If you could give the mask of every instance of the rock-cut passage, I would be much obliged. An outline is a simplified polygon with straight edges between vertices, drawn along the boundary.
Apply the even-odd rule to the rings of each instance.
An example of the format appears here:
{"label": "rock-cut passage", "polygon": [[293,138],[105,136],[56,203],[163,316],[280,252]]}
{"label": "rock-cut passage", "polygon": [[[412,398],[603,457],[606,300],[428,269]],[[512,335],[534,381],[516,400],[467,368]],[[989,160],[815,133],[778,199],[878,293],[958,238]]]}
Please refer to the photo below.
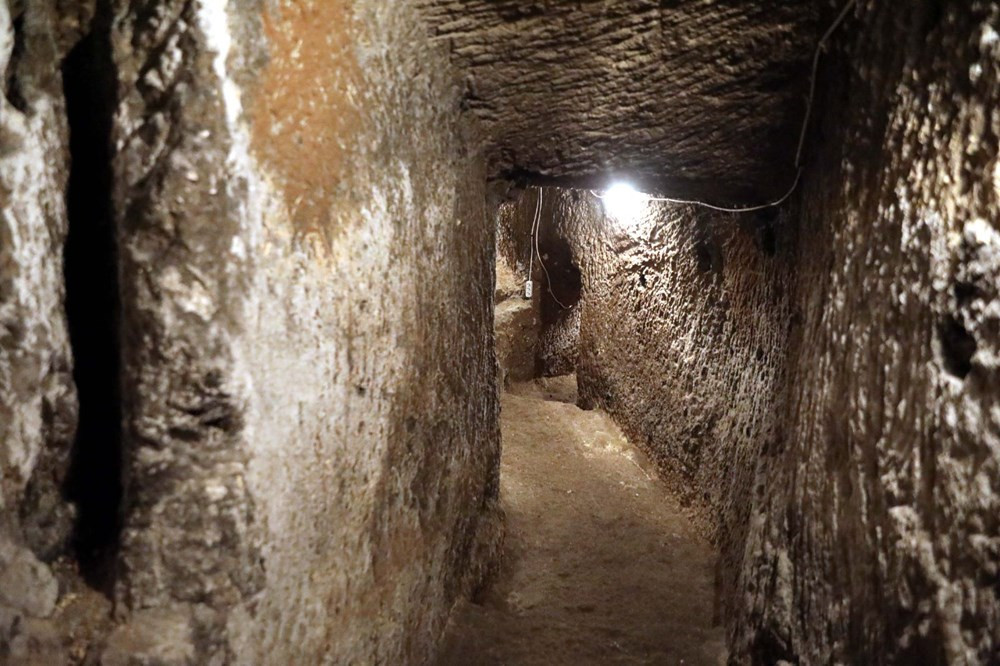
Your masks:
{"label": "rock-cut passage", "polygon": [[616,425],[604,413],[578,409],[574,376],[568,376],[515,385],[503,398],[501,492],[508,523],[503,568],[495,584],[476,602],[464,602],[454,612],[440,661],[441,665],[602,664],[723,664],[726,657],[722,628],[713,623],[713,576],[715,555],[641,452],[628,443]]}

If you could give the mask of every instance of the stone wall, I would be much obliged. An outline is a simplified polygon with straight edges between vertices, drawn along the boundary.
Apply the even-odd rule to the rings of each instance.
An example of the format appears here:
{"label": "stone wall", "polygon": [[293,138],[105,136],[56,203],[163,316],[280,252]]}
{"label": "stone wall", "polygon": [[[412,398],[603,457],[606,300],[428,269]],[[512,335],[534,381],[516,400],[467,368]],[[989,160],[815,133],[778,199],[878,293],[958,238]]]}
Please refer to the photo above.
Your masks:
{"label": "stone wall", "polygon": [[[33,634],[44,630],[39,620],[54,613],[59,587],[47,563],[64,553],[72,536],[74,509],[60,494],[69,468],[77,415],[76,393],[72,381],[72,360],[65,313],[65,293],[62,271],[62,247],[69,230],[64,196],[69,172],[69,141],[61,75],[56,65],[78,39],[90,16],[85,2],[73,11],[57,12],[56,2],[0,3],[0,8],[0,227],[0,661],[21,656]],[[61,653],[36,652],[41,658],[60,659]]]}
{"label": "stone wall", "polygon": [[501,383],[506,387],[511,382],[526,381],[537,377],[538,338],[541,325],[541,298],[535,289],[530,298],[525,298],[525,285],[529,269],[529,241],[533,219],[530,214],[526,214],[523,197],[516,201],[505,201],[496,204],[492,213],[496,234],[495,340],[496,352]]}
{"label": "stone wall", "polygon": [[821,119],[812,135],[800,203],[788,211],[800,226],[796,288],[792,296],[787,409],[761,463],[738,599],[742,607],[733,642],[738,658],[771,664],[778,659],[808,663],[997,663],[1000,659],[1000,504],[1000,293],[1000,160],[1000,9],[995,2],[911,3],[904,14],[884,3],[863,1],[850,16],[822,73]]}
{"label": "stone wall", "polygon": [[431,654],[453,600],[481,582],[497,548],[498,405],[492,346],[493,231],[485,216],[485,173],[472,130],[458,119],[458,89],[442,56],[429,47],[419,22],[407,7],[376,2],[232,3],[206,0],[119,5],[113,39],[121,99],[116,121],[117,183],[123,287],[127,482],[116,598],[130,620],[112,636],[109,654],[155,654],[170,642],[200,660],[219,658],[244,662],[421,663]]}

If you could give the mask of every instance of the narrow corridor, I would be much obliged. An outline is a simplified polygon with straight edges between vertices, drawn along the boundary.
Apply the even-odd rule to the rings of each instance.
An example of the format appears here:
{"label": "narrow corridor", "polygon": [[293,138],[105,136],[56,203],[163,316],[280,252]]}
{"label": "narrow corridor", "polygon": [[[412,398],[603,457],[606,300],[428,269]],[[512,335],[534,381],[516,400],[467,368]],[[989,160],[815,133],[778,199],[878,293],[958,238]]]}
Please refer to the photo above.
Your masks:
{"label": "narrow corridor", "polygon": [[494,585],[478,603],[463,601],[453,616],[440,663],[445,666],[508,664],[725,664],[724,632],[712,623],[712,584],[714,552],[691,523],[643,454],[628,443],[617,426],[602,412],[577,408],[574,376],[514,384],[503,399],[502,418],[503,444],[501,495],[508,522],[502,571]]}
{"label": "narrow corridor", "polygon": [[401,666],[529,664],[1000,666],[1000,0],[267,0],[0,0],[0,666]]}

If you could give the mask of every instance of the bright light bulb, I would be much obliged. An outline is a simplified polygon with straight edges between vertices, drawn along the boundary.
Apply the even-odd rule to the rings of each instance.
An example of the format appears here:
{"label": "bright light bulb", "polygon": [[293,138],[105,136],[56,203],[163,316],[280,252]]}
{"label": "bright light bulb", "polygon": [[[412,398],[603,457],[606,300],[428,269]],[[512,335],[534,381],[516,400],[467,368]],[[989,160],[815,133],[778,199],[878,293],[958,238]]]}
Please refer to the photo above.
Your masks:
{"label": "bright light bulb", "polygon": [[634,189],[631,185],[624,183],[616,183],[606,191],[603,197],[603,203],[607,214],[615,219],[620,223],[627,226],[636,226],[640,219],[646,212],[648,197]]}

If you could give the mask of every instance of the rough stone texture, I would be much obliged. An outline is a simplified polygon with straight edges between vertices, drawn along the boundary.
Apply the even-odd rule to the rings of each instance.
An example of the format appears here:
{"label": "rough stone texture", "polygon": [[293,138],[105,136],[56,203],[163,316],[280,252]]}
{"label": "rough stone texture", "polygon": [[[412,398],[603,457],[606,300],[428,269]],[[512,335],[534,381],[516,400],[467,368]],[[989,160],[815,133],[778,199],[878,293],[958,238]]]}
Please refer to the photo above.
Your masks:
{"label": "rough stone texture", "polygon": [[732,201],[758,200],[785,190],[792,181],[796,133],[791,131],[804,111],[800,96],[818,32],[813,4],[790,0],[768,0],[751,3],[729,0],[651,0],[560,2],[556,0],[417,0],[437,40],[447,44],[465,76],[464,106],[480,118],[491,134],[490,168],[493,175],[599,186],[611,173],[625,174],[651,189],[666,190],[675,195],[715,197]]}
{"label": "rough stone texture", "polygon": [[735,663],[996,663],[1000,658],[1000,617],[998,613],[1000,421],[998,373],[1000,241],[996,219],[1000,195],[998,84],[1000,12],[994,2],[942,7],[926,1],[902,16],[886,5],[862,2],[838,36],[841,46],[823,69],[822,124],[814,134],[801,196],[781,215],[721,216],[694,210],[662,209],[633,230],[600,228],[583,201],[567,214],[581,224],[568,230],[570,245],[582,245],[584,288],[578,373],[582,397],[608,410],[678,479],[690,498],[705,507],[723,550],[720,581]]}
{"label": "rough stone texture", "polygon": [[86,17],[57,13],[55,2],[37,2],[21,7],[0,3],[0,71],[4,74],[0,108],[0,530],[14,530],[21,518],[33,524],[50,519],[54,535],[40,535],[39,542],[64,540],[71,525],[71,513],[58,498],[70,451],[76,420],[76,403],[71,376],[72,362],[63,307],[64,292],[60,260],[67,231],[67,217],[63,198],[69,165],[68,142],[61,77],[54,65],[70,47]]}
{"label": "rough stone texture", "polygon": [[44,618],[51,615],[55,607],[59,591],[57,582],[51,571],[26,549],[20,548],[7,539],[0,539],[0,605],[33,617]]}
{"label": "rough stone texture", "polygon": [[240,305],[250,283],[247,257],[240,256],[241,206],[246,204],[245,174],[227,161],[234,142],[213,51],[227,31],[225,5],[179,2],[117,5],[112,32],[113,55],[118,72],[120,105],[115,120],[116,186],[123,321],[123,408],[125,423],[125,497],[116,589],[119,615],[135,611],[123,633],[140,637],[145,634],[143,609],[189,604],[190,623],[196,609],[207,623],[198,631],[204,640],[198,651],[200,660],[225,657],[228,647],[223,631],[228,611],[263,587],[262,531],[245,477],[250,451],[245,412],[250,393],[236,367],[236,338],[241,333]]}
{"label": "rough stone texture", "polygon": [[98,653],[96,646],[108,631],[110,604],[106,598],[87,586],[66,558],[46,566],[29,551],[0,535],[0,662],[6,666],[49,666],[98,662],[86,656],[96,657]]}
{"label": "rough stone texture", "polygon": [[564,309],[555,304],[547,310],[548,319],[543,325],[539,341],[539,364],[541,368],[540,376],[553,377],[569,374],[575,371],[578,359],[578,339],[580,327],[580,310],[574,307]]}
{"label": "rough stone texture", "polygon": [[67,654],[63,648],[61,633],[51,621],[10,613],[6,608],[0,608],[0,655],[3,659],[3,663],[13,666],[48,666],[52,664],[69,664]]}
{"label": "rough stone texture", "polygon": [[780,231],[786,224],[773,212],[738,217],[694,208],[651,202],[637,219],[621,221],[606,215],[598,199],[588,192],[545,190],[545,198],[552,201],[543,218],[574,256],[584,291],[578,305],[579,327],[577,374],[582,406],[602,408],[614,417],[632,441],[644,449],[721,548],[719,590],[732,590],[740,565],[758,456],[763,443],[773,436],[781,394],[789,312],[786,304],[794,246]]}
{"label": "rough stone texture", "polygon": [[[512,193],[513,200],[500,202],[497,206],[495,213],[497,261],[507,267],[513,275],[513,280],[520,283],[521,290],[528,273],[529,263],[531,259],[532,225],[537,199],[531,199],[527,193],[522,191],[521,193]],[[498,273],[498,287],[500,283],[501,276],[505,276],[505,282],[510,281],[511,277]]]}
{"label": "rough stone texture", "polygon": [[506,387],[511,381],[524,381],[536,377],[536,360],[540,320],[532,307],[532,302],[517,294],[496,304],[495,321],[496,354],[499,367],[500,384]]}
{"label": "rough stone texture", "polygon": [[76,397],[72,382],[72,362],[65,317],[61,257],[68,224],[63,198],[69,167],[68,136],[58,62],[77,39],[88,18],[87,2],[59,11],[57,2],[10,3],[0,1],[0,144],[0,663],[16,663],[24,659],[54,659],[47,663],[61,663],[59,634],[42,619],[52,614],[59,590],[51,570],[35,556],[51,559],[64,549],[73,526],[73,508],[62,499],[60,491],[66,474],[76,421]]}
{"label": "rough stone texture", "polygon": [[525,284],[528,272],[529,247],[528,242],[531,232],[531,218],[520,214],[522,207],[511,202],[504,202],[497,205],[494,212],[496,232],[495,338],[495,344],[500,382],[505,389],[511,382],[524,381],[538,376],[537,368],[538,344],[541,321],[541,297],[534,290],[530,299],[524,297]]}
{"label": "rough stone texture", "polygon": [[585,295],[581,317],[578,379],[582,403],[599,406],[612,414],[634,441],[647,450],[681,495],[702,517],[721,550],[720,584],[729,590],[745,535],[751,487],[760,446],[774,432],[774,405],[783,363],[787,312],[781,303],[788,279],[787,252],[779,253],[774,246],[773,220],[755,219],[741,225],[727,215],[652,203],[643,219],[629,226],[601,214],[589,216],[594,223],[577,238],[583,265]]}
{"label": "rough stone texture", "polygon": [[506,222],[507,218],[514,219],[511,215],[512,203],[503,203],[496,206],[494,212],[496,235],[496,275],[494,293],[495,310],[494,329],[499,382],[505,389],[511,381],[522,381],[536,377],[536,362],[538,335],[540,324],[538,308],[540,301],[534,296],[530,299],[523,298],[528,265],[522,263],[519,253],[521,249],[517,233]]}
{"label": "rough stone texture", "polygon": [[107,637],[107,644],[101,655],[101,666],[132,666],[137,664],[143,666],[183,666],[197,662],[198,656],[190,613],[188,609],[182,607],[146,609],[136,612],[129,624],[117,628]]}
{"label": "rough stone texture", "polygon": [[565,214],[566,199],[557,189],[537,188],[534,198],[541,197],[541,202],[536,245],[536,282],[538,286],[542,324],[539,336],[538,366],[540,375],[551,377],[572,373],[576,369],[581,310],[579,306],[582,290],[580,247],[574,247],[567,239],[571,238],[577,221],[573,216]]}
{"label": "rough stone texture", "polygon": [[286,2],[237,6],[218,0],[118,4],[113,37],[122,95],[116,125],[124,321],[127,479],[124,532],[117,594],[121,608],[134,611],[116,645],[150,637],[145,609],[174,609],[177,626],[190,626],[196,661],[219,659],[243,663],[421,663],[430,658],[453,600],[480,583],[498,550],[498,397],[492,341],[493,232],[485,217],[485,171],[471,132],[458,121],[459,97],[444,56],[431,48],[410,8],[378,2]]}
{"label": "rough stone texture", "polygon": [[[419,663],[430,659],[452,600],[480,583],[497,551],[498,400],[492,347],[494,240],[516,276],[525,274],[533,196],[499,212],[514,219],[497,239],[485,212],[487,179],[590,184],[622,172],[649,189],[732,202],[763,200],[788,186],[807,58],[837,8],[831,3],[630,0],[626,2],[293,0],[113,0],[112,39],[120,100],[115,122],[115,195],[121,263],[126,494],[115,595],[121,620],[103,659],[155,663]],[[995,2],[912,2],[906,8],[860,0],[823,67],[802,189],[780,215],[730,216],[659,206],[636,228],[610,227],[589,194],[546,194],[539,248],[550,274],[532,268],[541,333],[535,372],[556,373],[578,365],[583,401],[604,406],[701,507],[723,550],[720,585],[735,663],[1000,663],[1000,403],[1000,161],[1000,9]],[[0,414],[0,660],[66,661],[49,561],[62,550],[74,516],[61,494],[76,420],[60,261],[66,234],[67,135],[58,64],[91,16],[88,2],[0,2]],[[461,119],[467,109],[486,126],[486,144]],[[447,51],[466,74],[464,85],[451,79]]]}
{"label": "rough stone texture", "polygon": [[826,109],[798,205],[791,212],[801,227],[789,355],[787,412],[761,463],[739,599],[742,608],[733,643],[742,660],[768,664],[780,658],[801,663],[917,663],[994,664],[1000,662],[1000,305],[1000,159],[1000,7],[994,2],[910,3],[904,13],[884,3],[864,1],[838,37],[836,55],[823,70],[828,84],[818,107]]}

